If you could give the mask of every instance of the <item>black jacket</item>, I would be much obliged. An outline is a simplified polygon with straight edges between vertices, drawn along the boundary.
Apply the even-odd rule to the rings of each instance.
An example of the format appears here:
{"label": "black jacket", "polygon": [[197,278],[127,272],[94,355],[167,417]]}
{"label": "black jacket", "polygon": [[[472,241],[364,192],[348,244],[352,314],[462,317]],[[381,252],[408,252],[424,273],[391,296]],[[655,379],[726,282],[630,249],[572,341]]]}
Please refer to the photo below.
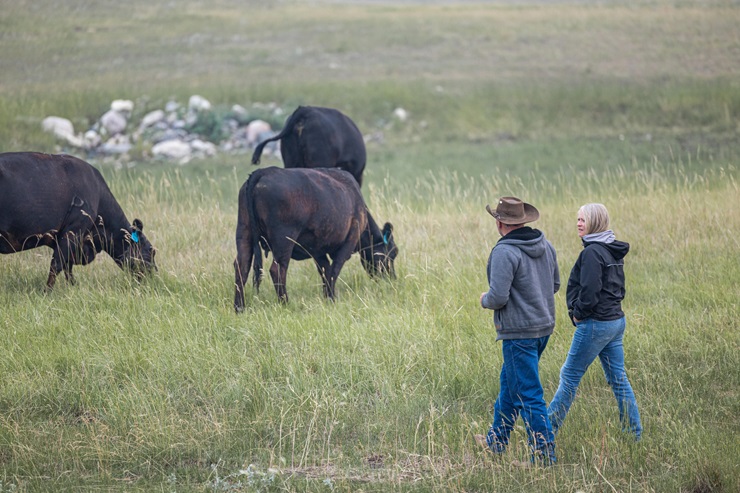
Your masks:
{"label": "black jacket", "polygon": [[620,305],[625,295],[624,259],[629,250],[629,244],[618,240],[610,243],[583,241],[584,248],[572,269],[568,282],[566,296],[569,315],[579,320],[590,318],[601,321],[615,320],[625,316]]}

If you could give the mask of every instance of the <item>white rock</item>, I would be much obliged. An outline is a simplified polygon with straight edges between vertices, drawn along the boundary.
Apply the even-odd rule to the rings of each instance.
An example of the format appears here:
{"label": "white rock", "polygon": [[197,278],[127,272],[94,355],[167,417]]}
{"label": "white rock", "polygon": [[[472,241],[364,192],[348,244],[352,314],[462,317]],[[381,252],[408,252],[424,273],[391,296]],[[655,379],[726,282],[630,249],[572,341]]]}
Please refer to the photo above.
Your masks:
{"label": "white rock", "polygon": [[103,144],[100,149],[103,152],[107,154],[124,154],[131,150],[132,145],[128,136],[119,134],[114,136]]}
{"label": "white rock", "polygon": [[270,125],[267,121],[259,120],[254,120],[249,123],[246,128],[246,141],[249,146],[253,146],[258,144],[259,136],[264,133],[272,130]]}
{"label": "white rock", "polygon": [[147,128],[165,119],[165,111],[161,110],[155,110],[148,113],[143,117],[140,123],[140,129]]}
{"label": "white rock", "polygon": [[232,106],[231,111],[237,115],[242,116],[247,115],[247,111],[243,106],[236,104]]}
{"label": "white rock", "polygon": [[196,112],[210,110],[211,108],[211,103],[206,99],[201,96],[197,95],[193,95],[189,98],[188,109]]}
{"label": "white rock", "polygon": [[213,143],[199,139],[192,140],[190,143],[191,150],[197,153],[207,156],[214,156],[216,153],[216,147]]}
{"label": "white rock", "polygon": [[183,122],[183,127],[191,127],[196,124],[198,120],[198,116],[197,114],[193,112],[189,112],[186,116],[185,114],[185,119]]}
{"label": "white rock", "polygon": [[51,133],[60,138],[66,138],[67,136],[74,135],[74,127],[71,121],[62,117],[52,116],[48,116],[42,122],[42,129],[46,132]]}
{"label": "white rock", "polygon": [[408,112],[404,109],[399,107],[395,109],[393,113],[394,117],[398,119],[399,121],[404,122],[408,119]]}
{"label": "white rock", "polygon": [[109,135],[114,135],[119,134],[125,130],[127,123],[127,119],[121,112],[110,110],[101,117],[100,121],[101,125],[105,128]]}
{"label": "white rock", "polygon": [[74,128],[72,122],[69,120],[61,117],[49,116],[42,121],[42,129],[58,138],[66,141],[71,145],[75,147],[83,147],[83,139],[74,133]]}
{"label": "white rock", "polygon": [[187,159],[191,157],[192,153],[190,144],[181,140],[167,140],[154,145],[151,150],[153,155],[156,156],[174,159]]}
{"label": "white rock", "polygon": [[74,135],[66,137],[66,140],[71,146],[79,148],[85,147],[84,146],[83,138],[77,135]]}
{"label": "white rock", "polygon": [[92,149],[100,145],[102,140],[100,135],[96,131],[92,130],[88,130],[83,137],[83,144],[86,149]]}
{"label": "white rock", "polygon": [[112,101],[110,109],[117,112],[122,113],[130,113],[134,110],[134,105],[133,101],[129,100],[119,100],[121,99]]}

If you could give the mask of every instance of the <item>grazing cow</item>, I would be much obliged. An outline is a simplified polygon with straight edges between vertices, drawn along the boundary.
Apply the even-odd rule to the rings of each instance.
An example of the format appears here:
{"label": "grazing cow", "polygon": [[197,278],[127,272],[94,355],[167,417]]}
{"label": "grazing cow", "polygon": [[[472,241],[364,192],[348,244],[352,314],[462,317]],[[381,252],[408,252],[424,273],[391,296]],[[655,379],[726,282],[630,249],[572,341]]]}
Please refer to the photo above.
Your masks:
{"label": "grazing cow", "polygon": [[135,219],[131,225],[99,171],[88,163],[73,156],[24,152],[0,153],[0,253],[9,254],[46,245],[54,250],[46,290],[52,290],[58,273],[62,270],[69,282],[74,283],[72,268],[75,264],[84,265],[92,261],[101,250],[105,250],[121,268],[126,267],[137,276],[156,268],[154,260],[155,250],[144,234],[142,221]]}
{"label": "grazing cow", "polygon": [[252,164],[258,164],[264,147],[268,142],[280,140],[282,159],[286,168],[311,168],[334,167],[343,169],[352,174],[360,186],[362,185],[362,176],[366,163],[366,150],[362,134],[351,119],[336,109],[319,107],[299,106],[288,118],[280,133],[262,142],[255,148],[252,158]]}
{"label": "grazing cow", "polygon": [[262,252],[272,252],[273,260],[269,270],[280,302],[287,302],[286,275],[290,259],[300,260],[313,259],[322,278],[324,295],[332,300],[335,295],[335,283],[344,264],[354,252],[360,252],[363,267],[371,276],[388,274],[395,279],[394,262],[398,251],[394,241],[391,224],[387,223],[380,229],[368,211],[357,184],[349,173],[338,169],[287,169],[276,167],[269,167],[255,171],[241,188],[239,195],[238,222],[236,230],[235,291],[234,305],[237,312],[243,311],[244,305],[243,289],[252,265],[254,288],[258,291],[262,269]]}

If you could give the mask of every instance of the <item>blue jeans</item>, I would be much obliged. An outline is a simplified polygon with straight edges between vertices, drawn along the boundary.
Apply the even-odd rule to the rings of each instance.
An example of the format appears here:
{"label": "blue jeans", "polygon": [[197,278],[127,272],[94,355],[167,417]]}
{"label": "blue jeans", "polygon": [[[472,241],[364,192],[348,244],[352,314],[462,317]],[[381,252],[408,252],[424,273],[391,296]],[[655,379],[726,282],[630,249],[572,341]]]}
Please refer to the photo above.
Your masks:
{"label": "blue jeans", "polygon": [[624,362],[623,336],[626,323],[624,317],[611,321],[598,321],[591,318],[578,322],[567,358],[561,369],[559,386],[548,408],[548,412],[555,435],[563,422],[575,397],[580,381],[588,368],[598,355],[606,378],[612,389],[618,404],[620,420],[623,431],[632,432],[639,441],[642,431],[642,427],[636,399],[625,370]]}
{"label": "blue jeans", "polygon": [[537,458],[547,464],[552,464],[556,462],[554,436],[547,413],[543,390],[539,376],[538,363],[550,337],[549,336],[533,339],[503,340],[502,345],[504,361],[500,376],[500,391],[494,407],[493,421],[486,438],[488,445],[494,453],[503,453],[509,443],[510,434],[519,415],[521,415],[526,427],[533,460]]}

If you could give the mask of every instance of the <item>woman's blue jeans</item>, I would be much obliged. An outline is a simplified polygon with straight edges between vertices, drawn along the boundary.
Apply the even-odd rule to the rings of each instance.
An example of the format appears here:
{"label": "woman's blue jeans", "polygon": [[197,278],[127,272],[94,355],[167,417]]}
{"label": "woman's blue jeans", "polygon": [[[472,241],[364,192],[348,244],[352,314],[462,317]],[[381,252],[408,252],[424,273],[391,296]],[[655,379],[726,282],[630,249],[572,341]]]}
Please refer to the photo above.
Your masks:
{"label": "woman's blue jeans", "polygon": [[532,459],[537,458],[547,465],[555,463],[555,453],[554,436],[547,413],[543,390],[539,376],[538,363],[550,337],[546,336],[541,338],[512,340],[502,340],[502,346],[504,361],[500,376],[500,391],[494,406],[493,422],[487,436],[487,443],[494,453],[503,453],[508,445],[510,434],[519,415],[521,415],[527,430],[529,444],[532,449]]}
{"label": "woman's blue jeans", "polygon": [[575,397],[580,381],[588,368],[598,355],[607,381],[611,387],[618,404],[620,420],[623,430],[633,433],[638,441],[641,437],[642,427],[637,402],[625,370],[624,362],[623,336],[626,323],[624,317],[611,321],[598,321],[591,318],[578,322],[567,358],[561,369],[559,386],[548,408],[548,412],[554,433],[557,433],[565,418]]}

